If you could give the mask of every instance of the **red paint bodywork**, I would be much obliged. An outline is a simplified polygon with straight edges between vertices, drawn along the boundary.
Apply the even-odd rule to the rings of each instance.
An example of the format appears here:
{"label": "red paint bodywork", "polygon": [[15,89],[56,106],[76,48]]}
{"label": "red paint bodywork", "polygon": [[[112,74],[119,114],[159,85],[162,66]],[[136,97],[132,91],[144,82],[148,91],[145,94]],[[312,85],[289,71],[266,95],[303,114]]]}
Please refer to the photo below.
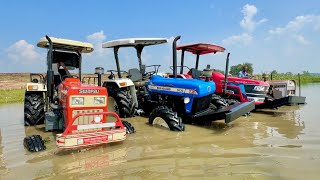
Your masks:
{"label": "red paint bodywork", "polygon": [[[178,46],[176,49],[179,50],[190,52],[194,54],[202,55],[207,54],[219,52],[224,52],[226,48],[217,45],[204,43],[197,43],[195,44],[191,44]],[[227,77],[228,83],[237,84],[246,84],[264,86],[268,86],[269,88],[269,83],[257,80],[249,79],[234,77]],[[217,94],[221,94],[223,93],[224,81],[225,76],[222,73],[218,72],[213,72],[211,77],[210,78],[216,85],[216,92]],[[240,102],[247,102],[249,101],[246,95],[241,93],[240,94],[231,94],[229,95],[235,96],[239,98]],[[190,71],[186,74],[182,74],[178,75],[178,77],[183,78],[192,78]],[[240,87],[237,86],[227,85],[228,90],[229,89],[237,89],[239,93],[240,92],[241,92]],[[264,102],[255,102],[255,104],[261,104]],[[200,78],[205,79],[205,76]]]}
{"label": "red paint bodywork", "polygon": [[[97,106],[90,107],[86,106],[82,107],[70,107],[70,96],[75,95],[83,96],[88,95],[102,95],[106,96],[106,101],[108,94],[106,88],[98,86],[92,85],[82,84],[79,79],[75,78],[66,78],[59,86],[58,92],[59,96],[59,104],[62,105],[63,109],[64,119],[66,124],[70,124],[72,119],[72,112],[75,110],[81,110],[86,111],[96,109],[100,109],[104,112],[107,112],[107,105],[105,106],[95,107]],[[79,90],[83,89],[97,90],[100,92],[98,93],[85,93],[79,94]],[[104,115],[102,121],[102,122],[106,122],[106,119]]]}

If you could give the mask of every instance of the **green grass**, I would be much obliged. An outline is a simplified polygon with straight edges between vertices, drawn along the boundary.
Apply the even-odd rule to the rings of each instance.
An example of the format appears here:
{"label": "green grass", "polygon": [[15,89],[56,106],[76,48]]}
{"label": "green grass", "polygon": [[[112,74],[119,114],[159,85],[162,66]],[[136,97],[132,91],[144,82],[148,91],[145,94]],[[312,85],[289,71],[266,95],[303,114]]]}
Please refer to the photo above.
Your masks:
{"label": "green grass", "polygon": [[[320,76],[314,76],[306,74],[301,74],[300,76],[301,84],[312,83],[320,83]],[[299,79],[297,74],[273,74],[272,79],[273,80],[295,80],[298,84],[298,79]],[[257,77],[262,80],[262,75],[258,75]],[[269,74],[268,80],[270,80],[271,76]]]}
{"label": "green grass", "polygon": [[12,89],[10,90],[0,90],[0,104],[11,103],[24,102],[24,99],[25,89]]}

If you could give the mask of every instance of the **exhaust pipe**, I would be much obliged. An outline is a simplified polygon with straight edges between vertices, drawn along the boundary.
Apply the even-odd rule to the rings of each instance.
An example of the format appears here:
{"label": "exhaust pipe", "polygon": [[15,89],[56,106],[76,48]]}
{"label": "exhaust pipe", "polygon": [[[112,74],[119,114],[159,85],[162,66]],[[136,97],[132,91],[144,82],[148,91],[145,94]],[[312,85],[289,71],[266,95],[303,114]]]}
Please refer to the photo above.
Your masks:
{"label": "exhaust pipe", "polygon": [[172,49],[173,53],[173,77],[176,78],[177,76],[177,54],[176,47],[176,43],[181,37],[182,36],[177,36],[173,41]]}
{"label": "exhaust pipe", "polygon": [[227,56],[226,63],[225,74],[224,85],[224,89],[223,93],[225,94],[227,90],[227,79],[228,75],[229,63],[229,59],[230,53],[228,53]]}
{"label": "exhaust pipe", "polygon": [[49,50],[47,56],[47,67],[48,65],[47,74],[47,96],[49,100],[48,104],[47,105],[51,103],[52,101],[53,91],[52,87],[53,81],[52,82],[53,78],[52,61],[53,56],[52,52],[53,54],[53,44],[49,36],[46,35],[46,39],[48,40],[49,44]]}

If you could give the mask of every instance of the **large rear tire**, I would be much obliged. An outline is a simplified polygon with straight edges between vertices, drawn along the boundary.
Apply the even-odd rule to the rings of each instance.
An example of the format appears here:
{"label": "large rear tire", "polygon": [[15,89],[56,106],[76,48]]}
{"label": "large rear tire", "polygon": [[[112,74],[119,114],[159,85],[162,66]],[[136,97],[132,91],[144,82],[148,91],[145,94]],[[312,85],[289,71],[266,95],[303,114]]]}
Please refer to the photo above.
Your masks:
{"label": "large rear tire", "polygon": [[177,113],[173,112],[173,110],[165,106],[161,106],[154,109],[153,110],[150,115],[149,120],[149,124],[153,124],[152,125],[156,124],[161,125],[156,121],[163,121],[166,123],[161,126],[163,126],[168,128],[172,131],[183,131],[185,130],[185,126],[182,122],[181,116],[180,118],[179,116],[178,118]]}
{"label": "large rear tire", "polygon": [[136,110],[136,106],[134,105],[132,97],[130,96],[126,90],[117,90],[113,92],[108,92],[109,96],[113,98],[114,102],[113,104],[111,103],[114,107],[110,107],[109,109],[114,109],[110,111],[112,111],[116,112],[119,116],[120,118],[124,118],[133,117]]}
{"label": "large rear tire", "polygon": [[45,114],[44,109],[45,106],[44,101],[43,92],[27,92],[25,93],[24,110],[24,122],[25,126],[30,126],[43,123],[44,115]]}

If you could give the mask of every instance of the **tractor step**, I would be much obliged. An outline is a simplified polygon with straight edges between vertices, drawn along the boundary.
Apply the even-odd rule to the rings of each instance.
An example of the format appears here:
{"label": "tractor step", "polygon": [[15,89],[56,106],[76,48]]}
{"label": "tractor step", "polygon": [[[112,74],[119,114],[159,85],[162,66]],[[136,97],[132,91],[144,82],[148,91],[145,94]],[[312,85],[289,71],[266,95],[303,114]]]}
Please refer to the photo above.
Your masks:
{"label": "tractor step", "polygon": [[57,134],[56,137],[56,144],[58,148],[74,148],[88,146],[102,144],[114,142],[122,141],[126,139],[126,129],[118,129],[114,130],[106,130],[95,132],[90,132],[86,133],[86,132],[81,133],[64,135],[62,134]]}
{"label": "tractor step", "polygon": [[192,119],[197,118],[207,120],[219,120],[224,119],[225,121],[225,123],[229,123],[246,114],[251,111],[255,109],[255,105],[254,102],[246,102],[242,103],[238,103],[233,105],[218,109],[219,110],[210,109],[197,113],[194,115],[190,116]]}
{"label": "tractor step", "polygon": [[271,100],[269,101],[265,101],[264,103],[257,105],[256,104],[256,109],[272,109],[280,107],[285,105],[298,104],[304,104],[305,102],[306,97],[302,96],[289,96],[278,99]]}

